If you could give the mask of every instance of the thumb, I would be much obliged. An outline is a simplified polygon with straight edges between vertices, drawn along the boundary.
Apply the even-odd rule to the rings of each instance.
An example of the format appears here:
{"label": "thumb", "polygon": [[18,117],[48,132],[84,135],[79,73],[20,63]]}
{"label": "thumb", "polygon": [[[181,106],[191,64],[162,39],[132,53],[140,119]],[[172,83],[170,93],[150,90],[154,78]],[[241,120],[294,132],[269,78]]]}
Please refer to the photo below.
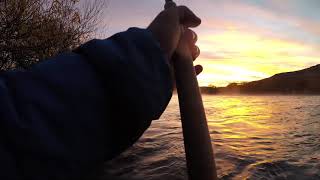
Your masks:
{"label": "thumb", "polygon": [[194,14],[190,9],[185,6],[178,6],[179,15],[179,19],[181,24],[187,27],[196,27],[200,25],[201,23],[201,19]]}

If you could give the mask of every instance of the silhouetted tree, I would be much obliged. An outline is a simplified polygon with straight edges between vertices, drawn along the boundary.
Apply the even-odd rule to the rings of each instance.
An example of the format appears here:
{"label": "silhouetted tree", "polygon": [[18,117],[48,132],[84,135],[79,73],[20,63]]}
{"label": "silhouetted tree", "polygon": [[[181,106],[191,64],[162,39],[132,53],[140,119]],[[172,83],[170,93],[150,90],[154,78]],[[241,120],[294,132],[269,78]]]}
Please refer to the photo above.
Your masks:
{"label": "silhouetted tree", "polygon": [[16,68],[24,69],[37,62],[61,52],[71,50],[90,38],[91,35],[95,32],[101,16],[105,4],[103,0],[98,0],[86,1],[85,5],[81,6],[79,0],[0,0],[0,70],[4,70]]}
{"label": "silhouetted tree", "polygon": [[218,88],[213,84],[209,84],[208,87],[213,88]]}

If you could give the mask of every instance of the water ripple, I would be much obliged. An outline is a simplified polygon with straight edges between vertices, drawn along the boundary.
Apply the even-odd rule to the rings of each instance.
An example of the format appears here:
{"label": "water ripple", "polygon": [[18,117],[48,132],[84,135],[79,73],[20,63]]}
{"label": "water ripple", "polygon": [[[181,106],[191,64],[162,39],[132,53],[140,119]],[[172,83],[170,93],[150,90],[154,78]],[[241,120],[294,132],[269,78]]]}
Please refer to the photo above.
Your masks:
{"label": "water ripple", "polygon": [[[307,179],[320,179],[320,96],[204,96],[204,102],[206,110],[210,134],[214,145],[218,174],[220,179],[276,179],[302,180]],[[152,125],[142,138],[131,148],[113,161],[106,164],[105,174],[101,179],[109,179],[110,175],[127,179],[163,180],[167,179],[178,180],[187,179],[183,140],[177,100],[175,96],[160,121],[154,121]]]}

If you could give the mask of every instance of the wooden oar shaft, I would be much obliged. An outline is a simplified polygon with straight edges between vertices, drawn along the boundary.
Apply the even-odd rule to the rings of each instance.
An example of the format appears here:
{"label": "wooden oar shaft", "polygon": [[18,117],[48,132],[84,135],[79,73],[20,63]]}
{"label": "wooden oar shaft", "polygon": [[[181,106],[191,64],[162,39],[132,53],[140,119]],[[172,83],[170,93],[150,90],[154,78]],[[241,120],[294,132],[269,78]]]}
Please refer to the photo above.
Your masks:
{"label": "wooden oar shaft", "polygon": [[217,179],[216,169],[215,164],[210,135],[209,134],[206,117],[200,92],[193,65],[192,58],[185,58],[176,56],[174,60],[174,66],[179,102],[180,110],[183,132],[185,149],[189,180],[213,180]]}
{"label": "wooden oar shaft", "polygon": [[[176,82],[178,95],[183,133],[186,157],[189,180],[217,180],[217,175],[213,151],[209,132],[204,108],[193,64],[193,59],[191,54],[187,55],[189,53],[180,53],[185,55],[184,56],[180,56],[178,52],[189,52],[187,43],[182,42],[178,45],[177,52],[173,57]],[[172,6],[173,0],[166,0],[166,8]]]}

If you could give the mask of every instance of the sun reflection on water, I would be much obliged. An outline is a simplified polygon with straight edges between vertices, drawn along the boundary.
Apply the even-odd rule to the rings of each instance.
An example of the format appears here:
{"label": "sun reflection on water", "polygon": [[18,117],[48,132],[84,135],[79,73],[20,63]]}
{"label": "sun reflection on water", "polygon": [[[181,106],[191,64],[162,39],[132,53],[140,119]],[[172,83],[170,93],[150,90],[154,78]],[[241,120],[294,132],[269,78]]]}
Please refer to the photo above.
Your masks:
{"label": "sun reflection on water", "polygon": [[[213,142],[218,174],[220,179],[295,179],[320,179],[320,122],[320,96],[216,96],[204,95],[203,99],[206,110],[210,134]],[[166,111],[159,121],[155,121],[138,143],[130,150],[125,153],[109,167],[113,174],[122,174],[125,179],[135,177],[142,180],[146,177],[155,177],[149,179],[187,179],[186,167],[181,124],[177,97],[174,96]]]}
{"label": "sun reflection on water", "polygon": [[[298,160],[297,153],[304,153],[298,149],[302,140],[297,139],[305,128],[303,124],[305,120],[309,120],[310,118],[306,111],[301,111],[297,112],[300,106],[302,107],[306,106],[306,101],[299,100],[299,97],[255,96],[204,96],[204,103],[206,110],[207,118],[212,140],[214,144],[215,153],[217,157],[217,163],[224,164],[223,166],[219,166],[218,171],[225,172],[230,166],[236,168],[242,167],[251,168],[245,164],[250,164],[250,166],[255,166],[260,163],[281,162],[289,156],[293,163]],[[238,177],[244,178],[249,176],[248,171],[240,170],[247,173],[242,173]],[[300,135],[305,138],[305,135]]]}

